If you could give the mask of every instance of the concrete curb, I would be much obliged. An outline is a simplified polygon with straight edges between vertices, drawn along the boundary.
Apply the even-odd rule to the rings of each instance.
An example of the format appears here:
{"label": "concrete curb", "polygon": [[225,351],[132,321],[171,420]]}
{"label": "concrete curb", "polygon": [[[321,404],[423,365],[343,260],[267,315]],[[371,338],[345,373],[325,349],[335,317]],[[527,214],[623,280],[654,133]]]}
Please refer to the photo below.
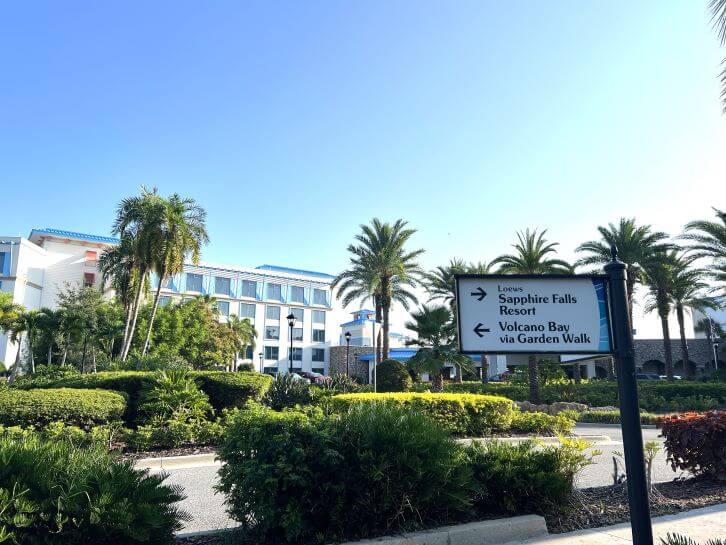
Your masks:
{"label": "concrete curb", "polygon": [[[576,428],[579,427],[597,427],[612,428],[621,429],[621,424],[605,423],[580,422],[579,422],[577,422]],[[641,424],[641,429],[658,429],[657,425],[651,424]]]}
{"label": "concrete curb", "polygon": [[217,461],[215,453],[207,453],[203,454],[153,458],[146,458],[137,460],[134,465],[138,469],[148,469],[152,470],[171,469],[179,469],[191,467],[204,467],[221,465],[221,462]]}
{"label": "concrete curb", "polygon": [[[491,545],[502,545],[507,543],[548,536],[545,519],[536,515],[525,515],[515,517],[482,521],[444,527],[397,536],[391,536],[344,543],[339,545]],[[220,530],[178,533],[177,538],[184,538],[228,533],[233,528]]]}

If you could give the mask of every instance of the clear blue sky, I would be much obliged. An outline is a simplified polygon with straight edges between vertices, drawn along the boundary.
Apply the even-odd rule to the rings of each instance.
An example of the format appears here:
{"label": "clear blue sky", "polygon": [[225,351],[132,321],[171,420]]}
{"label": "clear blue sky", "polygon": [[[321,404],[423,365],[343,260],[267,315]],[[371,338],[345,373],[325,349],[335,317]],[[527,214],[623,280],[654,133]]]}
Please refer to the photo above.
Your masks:
{"label": "clear blue sky", "polygon": [[0,8],[0,235],[26,235],[32,227],[54,227],[106,235],[118,201],[144,184],[194,197],[208,210],[211,239],[203,260],[251,265],[270,263],[335,272],[347,263],[345,248],[359,224],[375,216],[386,219],[405,218],[420,231],[414,243],[428,250],[423,263],[429,267],[455,256],[487,260],[508,249],[517,228],[547,227],[567,258],[580,240],[595,237],[595,226],[630,214],[671,232],[690,219],[710,216],[710,205],[726,207],[726,120],[719,110],[717,72],[723,55],[709,23],[705,0],[634,2],[557,1],[203,2],[2,2]]}

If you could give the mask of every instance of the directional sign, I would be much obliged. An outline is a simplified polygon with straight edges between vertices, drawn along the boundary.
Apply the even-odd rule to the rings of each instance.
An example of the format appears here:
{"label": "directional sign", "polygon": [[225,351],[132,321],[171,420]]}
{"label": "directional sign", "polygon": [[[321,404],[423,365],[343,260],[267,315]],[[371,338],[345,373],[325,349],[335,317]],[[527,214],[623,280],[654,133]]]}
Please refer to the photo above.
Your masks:
{"label": "directional sign", "polygon": [[473,354],[488,353],[527,353],[594,354],[612,353],[610,318],[607,293],[607,276],[562,275],[456,275],[459,342],[461,352]]}

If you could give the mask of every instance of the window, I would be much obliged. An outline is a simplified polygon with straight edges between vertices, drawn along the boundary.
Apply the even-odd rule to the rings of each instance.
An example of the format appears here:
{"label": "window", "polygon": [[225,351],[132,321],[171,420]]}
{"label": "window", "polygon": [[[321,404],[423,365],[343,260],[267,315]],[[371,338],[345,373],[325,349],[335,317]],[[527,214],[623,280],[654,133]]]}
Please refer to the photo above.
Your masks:
{"label": "window", "polygon": [[297,323],[301,324],[304,320],[304,313],[303,309],[299,308],[290,308],[290,312],[294,317],[295,315],[296,323]]}
{"label": "window", "polygon": [[312,332],[313,342],[325,342],[325,330],[319,329],[313,329]]}
{"label": "window", "polygon": [[267,320],[275,320],[279,321],[280,317],[280,307],[274,306],[267,306],[266,309],[266,313],[265,315]]}
{"label": "window", "polygon": [[279,327],[277,326],[266,326],[265,329],[265,339],[270,340],[279,340]]}
{"label": "window", "polygon": [[161,307],[165,307],[169,305],[171,302],[171,297],[167,296],[160,296],[159,300],[159,304]]}
{"label": "window", "polygon": [[6,255],[8,255],[4,252],[0,252],[0,275],[4,274],[5,266]]}
{"label": "window", "polygon": [[199,274],[187,273],[186,280],[186,290],[191,291],[202,292],[202,275]]}
{"label": "window", "polygon": [[279,360],[279,348],[275,346],[264,346],[264,358],[267,360]]}
{"label": "window", "polygon": [[246,318],[250,320],[250,321],[254,321],[255,317],[256,305],[252,304],[244,303],[239,303],[239,318]]}
{"label": "window", "polygon": [[313,310],[312,313],[312,322],[315,324],[325,324],[325,311]]}
{"label": "window", "polygon": [[281,289],[281,284],[268,283],[266,286],[266,295],[267,299],[280,301],[282,300]]}
{"label": "window", "polygon": [[324,368],[312,368],[312,372],[320,374],[324,374]]}
{"label": "window", "polygon": [[215,293],[219,294],[230,295],[230,278],[219,277],[215,277]]}
{"label": "window", "polygon": [[257,282],[248,280],[243,280],[242,283],[241,293],[241,297],[256,298],[257,286]]}
{"label": "window", "polygon": [[312,362],[324,362],[325,360],[325,351],[324,349],[320,349],[314,348],[312,351]]}
{"label": "window", "polygon": [[220,315],[225,316],[229,316],[229,310],[230,306],[228,301],[217,301],[217,306],[219,310]]}
{"label": "window", "polygon": [[86,251],[85,256],[85,263],[88,265],[97,265],[98,255],[97,251]]}
{"label": "window", "polygon": [[292,351],[292,361],[302,361],[302,357],[303,349],[301,348],[293,348]]}
{"label": "window", "polygon": [[317,305],[327,305],[327,291],[323,289],[313,289],[313,303]]}
{"label": "window", "polygon": [[303,328],[294,327],[292,331],[292,336],[294,341],[302,341],[303,339]]}
{"label": "window", "polygon": [[304,303],[304,288],[299,286],[290,286],[290,299],[289,297],[290,302]]}
{"label": "window", "polygon": [[250,345],[248,345],[245,350],[244,359],[251,360],[254,358],[254,347]]}
{"label": "window", "polygon": [[95,282],[95,274],[93,273],[84,273],[83,284],[84,287],[93,287]]}
{"label": "window", "polygon": [[264,374],[270,375],[274,375],[273,376],[277,374],[278,370],[276,366],[266,366],[263,370]]}

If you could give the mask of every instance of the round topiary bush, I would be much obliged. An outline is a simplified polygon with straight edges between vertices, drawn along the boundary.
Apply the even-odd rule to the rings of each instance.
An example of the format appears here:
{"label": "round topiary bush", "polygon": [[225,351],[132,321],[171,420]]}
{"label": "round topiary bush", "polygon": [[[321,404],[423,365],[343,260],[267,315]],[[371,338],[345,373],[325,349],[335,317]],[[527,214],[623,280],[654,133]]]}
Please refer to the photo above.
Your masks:
{"label": "round topiary bush", "polygon": [[395,360],[388,359],[381,362],[376,368],[377,392],[406,392],[411,388],[412,382],[410,375],[403,364]]}

